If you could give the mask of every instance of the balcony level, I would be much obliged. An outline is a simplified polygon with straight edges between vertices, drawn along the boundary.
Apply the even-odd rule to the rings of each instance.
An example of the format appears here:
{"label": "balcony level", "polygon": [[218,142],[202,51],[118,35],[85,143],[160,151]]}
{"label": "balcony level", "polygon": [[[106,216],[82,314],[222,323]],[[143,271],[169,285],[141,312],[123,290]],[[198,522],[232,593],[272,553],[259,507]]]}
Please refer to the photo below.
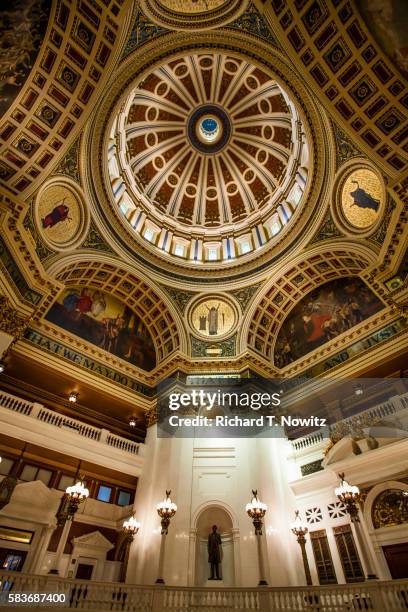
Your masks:
{"label": "balcony level", "polygon": [[37,402],[31,402],[0,390],[0,427],[2,434],[58,452],[111,469],[134,476],[139,477],[142,469],[144,453],[144,444],[135,442],[112,433],[106,429],[96,427],[49,409]]}

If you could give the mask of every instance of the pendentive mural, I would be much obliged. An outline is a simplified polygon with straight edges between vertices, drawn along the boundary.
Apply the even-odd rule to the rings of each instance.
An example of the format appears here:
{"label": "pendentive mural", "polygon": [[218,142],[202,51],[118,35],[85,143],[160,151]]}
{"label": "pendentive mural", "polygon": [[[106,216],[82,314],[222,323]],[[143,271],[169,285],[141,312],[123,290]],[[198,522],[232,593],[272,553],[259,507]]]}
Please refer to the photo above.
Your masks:
{"label": "pendentive mural", "polygon": [[1,11],[0,58],[0,70],[1,74],[0,85],[0,115],[4,114],[19,93],[27,78],[35,62],[45,34],[51,9],[51,0],[14,0],[13,2],[7,1],[3,3]]}
{"label": "pendentive mural", "polygon": [[374,293],[368,288],[360,278],[352,277],[345,277],[327,283],[307,294],[293,309],[285,320],[280,330],[277,340],[274,355],[274,361],[276,366],[281,368],[312,351],[347,330],[381,310],[384,306]]}
{"label": "pendentive mural", "polygon": [[64,291],[45,316],[47,320],[91,343],[145,370],[149,371],[155,367],[156,357],[153,341],[145,325],[133,311],[113,296],[97,289],[83,288],[70,288]]}

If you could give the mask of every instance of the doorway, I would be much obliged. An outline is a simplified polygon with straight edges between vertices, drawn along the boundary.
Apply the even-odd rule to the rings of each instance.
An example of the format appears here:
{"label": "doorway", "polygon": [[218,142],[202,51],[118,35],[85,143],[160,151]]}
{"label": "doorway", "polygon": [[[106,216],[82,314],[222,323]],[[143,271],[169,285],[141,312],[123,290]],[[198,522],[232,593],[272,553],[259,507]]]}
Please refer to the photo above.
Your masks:
{"label": "doorway", "polygon": [[94,565],[90,564],[80,563],[78,563],[75,576],[76,579],[85,580],[91,580],[93,571],[94,569]]}
{"label": "doorway", "polygon": [[392,578],[393,579],[399,579],[408,578],[408,543],[403,543],[394,545],[382,546],[383,550]]}

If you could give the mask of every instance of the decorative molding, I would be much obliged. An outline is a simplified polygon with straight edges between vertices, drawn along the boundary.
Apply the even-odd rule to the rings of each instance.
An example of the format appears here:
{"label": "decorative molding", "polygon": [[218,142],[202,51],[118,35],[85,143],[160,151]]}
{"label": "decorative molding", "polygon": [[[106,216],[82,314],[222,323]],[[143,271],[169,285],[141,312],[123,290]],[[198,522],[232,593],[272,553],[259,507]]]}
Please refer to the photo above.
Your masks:
{"label": "decorative molding", "polygon": [[336,143],[337,147],[336,156],[336,165],[337,169],[345,162],[352,158],[357,157],[366,157],[353,141],[336,123],[332,122],[333,129]]}
{"label": "decorative molding", "polygon": [[258,37],[279,48],[281,47],[277,39],[270,29],[265,19],[257,9],[254,4],[250,3],[246,11],[232,23],[227,25],[227,28],[240,31],[244,31],[250,35]]}
{"label": "decorative molding", "polygon": [[385,209],[381,223],[377,230],[370,236],[369,240],[378,244],[382,246],[385,242],[387,236],[387,232],[390,224],[391,217],[393,212],[396,207],[396,204],[392,198],[388,197]]}
{"label": "decorative molding", "polygon": [[70,148],[65,156],[61,161],[53,172],[52,175],[60,174],[65,175],[70,177],[79,184],[81,184],[80,176],[79,163],[79,156],[80,150],[81,136],[79,136]]}
{"label": "decorative molding", "polygon": [[145,412],[145,419],[146,427],[148,428],[156,424],[158,419],[157,411],[157,407],[155,406]]}
{"label": "decorative molding", "polygon": [[197,357],[201,358],[210,357],[234,357],[236,354],[236,341],[237,337],[235,334],[234,336],[218,343],[205,342],[192,336],[191,337],[191,343],[192,357]]}
{"label": "decorative molding", "polygon": [[0,235],[0,262],[8,274],[9,277],[21,297],[26,301],[33,305],[37,305],[40,301],[42,297],[42,294],[32,289],[27,282],[15,260],[2,237]]}
{"label": "decorative molding", "polygon": [[39,234],[36,230],[34,223],[33,216],[33,200],[31,200],[29,209],[24,219],[23,224],[24,228],[29,232],[31,237],[33,241],[35,250],[41,262],[42,262],[50,256],[56,253],[56,251],[50,249],[45,245],[41,239]]}
{"label": "decorative molding", "polygon": [[125,45],[121,58],[123,60],[136,49],[148,41],[159,36],[166,34],[170,31],[166,28],[153,22],[139,9],[138,10],[133,22],[133,26],[129,37]]}
{"label": "decorative molding", "polygon": [[242,313],[246,312],[247,307],[253,296],[260,287],[262,283],[258,283],[258,284],[250,286],[237,290],[228,292],[238,301],[241,308]]}
{"label": "decorative molding", "polygon": [[29,323],[29,319],[22,317],[16,309],[11,305],[10,301],[6,296],[0,295],[0,330],[9,335],[13,336],[16,341],[22,337]]}
{"label": "decorative molding", "polygon": [[90,223],[89,231],[84,241],[81,246],[81,248],[107,252],[114,253],[110,247],[101,235],[95,224],[92,219]]}
{"label": "decorative molding", "polygon": [[317,243],[321,241],[339,237],[344,236],[339,230],[334,222],[333,218],[329,209],[323,222],[315,235],[311,240],[311,244]]}
{"label": "decorative molding", "polygon": [[184,314],[186,307],[192,298],[195,294],[192,292],[176,289],[162,285],[161,286],[166,292],[169,296],[181,314]]}
{"label": "decorative molding", "polygon": [[154,394],[154,389],[140,383],[136,378],[132,378],[117,369],[112,368],[108,365],[96,360],[89,356],[73,349],[68,343],[67,345],[56,341],[44,335],[38,330],[28,329],[24,336],[26,341],[37,346],[43,350],[57,356],[62,360],[68,361],[83,369],[92,372],[95,376],[108,379],[113,382],[150,398]]}

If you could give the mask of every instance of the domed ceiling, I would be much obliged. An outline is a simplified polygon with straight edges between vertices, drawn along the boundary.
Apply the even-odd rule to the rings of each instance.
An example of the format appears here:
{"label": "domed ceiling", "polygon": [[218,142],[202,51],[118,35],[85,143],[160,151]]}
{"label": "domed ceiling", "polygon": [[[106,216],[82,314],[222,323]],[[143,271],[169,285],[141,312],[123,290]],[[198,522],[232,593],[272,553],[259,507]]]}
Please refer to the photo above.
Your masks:
{"label": "domed ceiling", "polygon": [[259,250],[289,227],[301,205],[308,177],[309,155],[305,132],[295,106],[271,74],[244,59],[221,52],[191,54],[165,62],[139,82],[124,102],[112,125],[107,155],[112,192],[117,208],[139,237],[156,249],[179,258],[195,262],[228,261]]}

